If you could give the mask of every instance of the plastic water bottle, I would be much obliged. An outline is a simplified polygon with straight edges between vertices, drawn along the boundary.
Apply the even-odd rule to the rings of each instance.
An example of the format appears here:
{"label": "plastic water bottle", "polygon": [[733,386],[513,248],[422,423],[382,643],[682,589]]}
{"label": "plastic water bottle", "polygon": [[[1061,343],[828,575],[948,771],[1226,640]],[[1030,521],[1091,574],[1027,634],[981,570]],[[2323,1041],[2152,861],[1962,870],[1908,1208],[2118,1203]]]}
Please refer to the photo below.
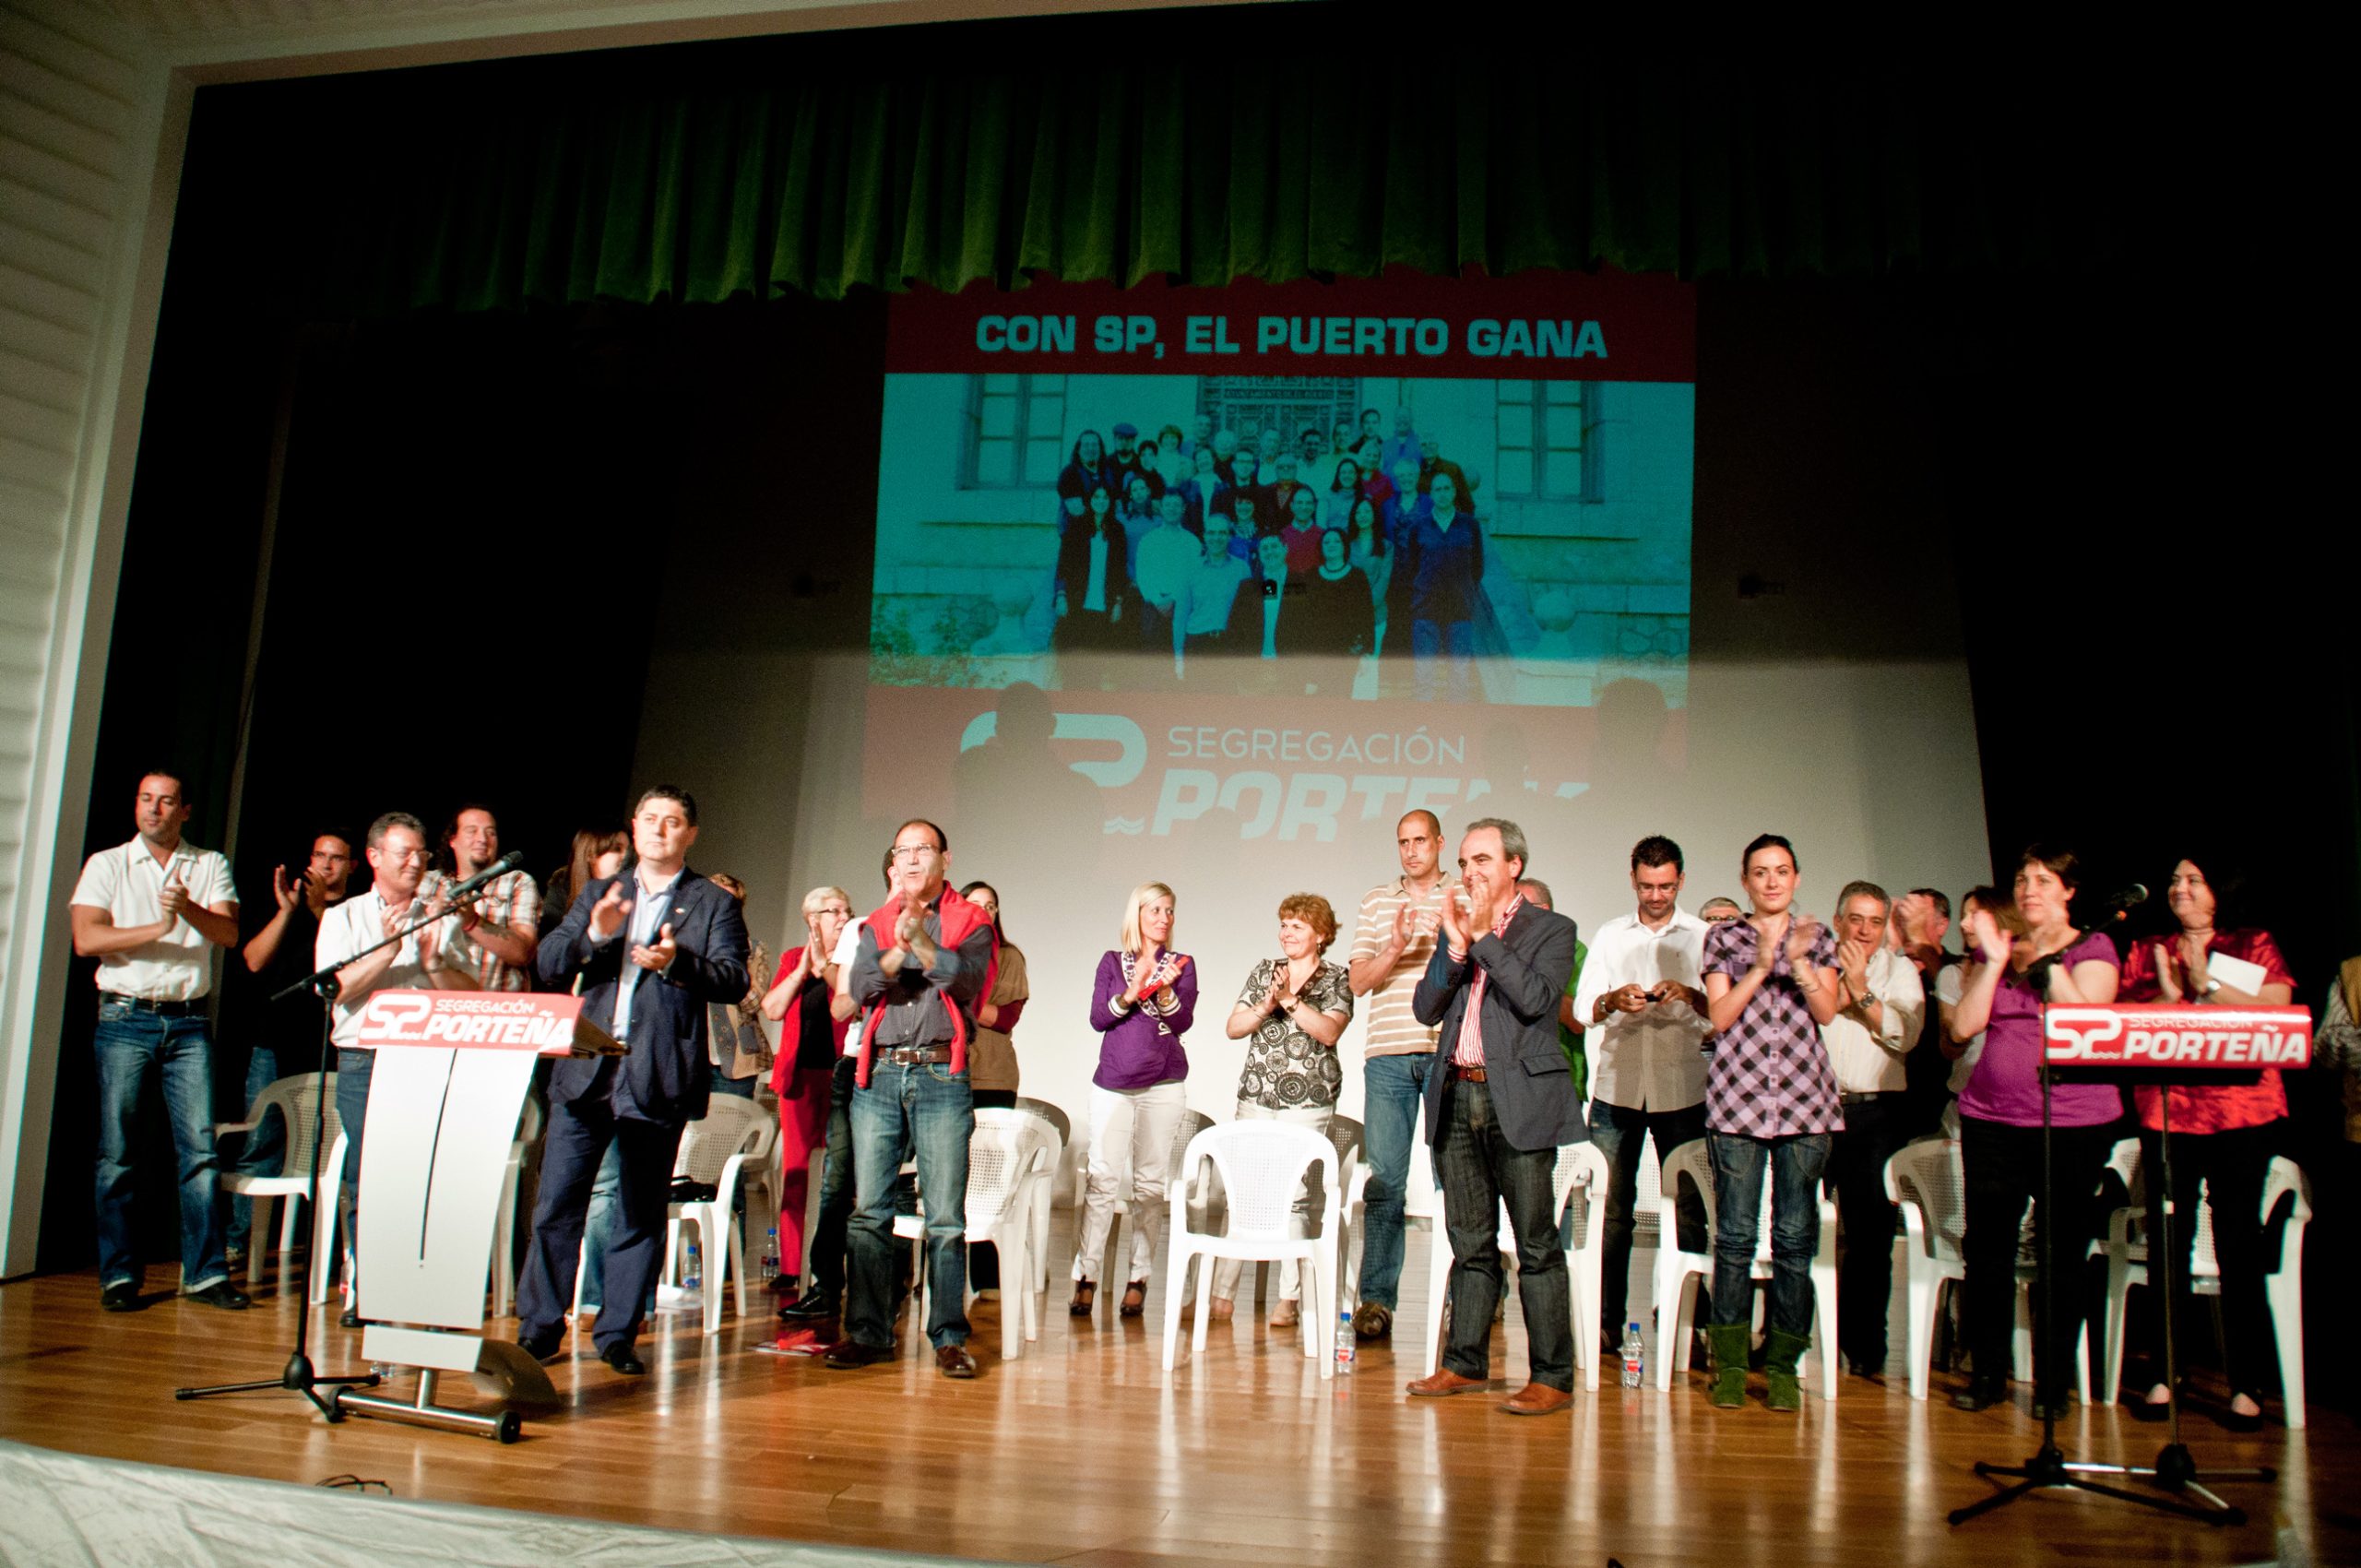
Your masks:
{"label": "plastic water bottle", "polygon": [[1622,1344],[1622,1367],[1621,1384],[1628,1389],[1639,1389],[1644,1385],[1644,1350],[1639,1324],[1631,1321]]}
{"label": "plastic water bottle", "polygon": [[1351,1313],[1347,1310],[1339,1310],[1335,1351],[1335,1372],[1340,1376],[1355,1372],[1357,1361],[1357,1336],[1353,1328]]}
{"label": "plastic water bottle", "polygon": [[765,1282],[777,1276],[779,1263],[779,1247],[777,1227],[774,1226],[769,1229],[761,1262],[761,1277]]}
{"label": "plastic water bottle", "polygon": [[682,1277],[682,1286],[684,1290],[693,1291],[699,1289],[702,1286],[699,1246],[695,1241],[690,1241],[687,1245],[685,1262]]}

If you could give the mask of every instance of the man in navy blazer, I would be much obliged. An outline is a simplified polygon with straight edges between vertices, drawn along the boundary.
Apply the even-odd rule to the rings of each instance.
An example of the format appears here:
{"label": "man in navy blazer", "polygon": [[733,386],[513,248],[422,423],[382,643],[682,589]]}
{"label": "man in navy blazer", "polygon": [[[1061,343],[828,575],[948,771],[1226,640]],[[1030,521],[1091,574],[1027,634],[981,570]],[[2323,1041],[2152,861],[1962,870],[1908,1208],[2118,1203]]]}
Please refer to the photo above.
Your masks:
{"label": "man in navy blazer", "polygon": [[593,1336],[600,1356],[619,1373],[645,1373],[635,1348],[640,1310],[658,1269],[671,1176],[683,1127],[707,1111],[711,1072],[706,1036],[707,1004],[738,1002],[747,994],[749,944],[740,900],[684,865],[697,830],[694,799],[678,787],[658,786],[645,792],[633,812],[635,864],[581,888],[563,921],[540,944],[534,969],[544,987],[564,990],[579,977],[584,1017],[625,1043],[624,1056],[559,1060],[550,1082],[551,1112],[531,1241],[518,1297],[519,1344],[540,1360],[557,1353],[573,1296],[590,1190],[611,1141],[622,1151],[616,1223],[603,1259],[604,1289]]}
{"label": "man in navy blazer", "polygon": [[1518,1250],[1522,1299],[1530,1348],[1530,1382],[1502,1408],[1514,1415],[1546,1415],[1571,1404],[1574,1359],[1569,1277],[1553,1198],[1557,1148],[1588,1136],[1557,1031],[1558,1007],[1572,975],[1577,943],[1572,921],[1523,898],[1517,885],[1525,873],[1528,845],[1517,824],[1487,817],[1469,824],[1459,847],[1465,906],[1448,894],[1441,906],[1443,935],[1413,994],[1413,1015],[1438,1029],[1437,1066],[1425,1086],[1426,1118],[1454,1264],[1451,1277],[1449,1340],[1438,1372],[1407,1386],[1413,1396],[1443,1396],[1489,1387],[1489,1339],[1503,1278],[1497,1246],[1497,1216],[1505,1202]]}

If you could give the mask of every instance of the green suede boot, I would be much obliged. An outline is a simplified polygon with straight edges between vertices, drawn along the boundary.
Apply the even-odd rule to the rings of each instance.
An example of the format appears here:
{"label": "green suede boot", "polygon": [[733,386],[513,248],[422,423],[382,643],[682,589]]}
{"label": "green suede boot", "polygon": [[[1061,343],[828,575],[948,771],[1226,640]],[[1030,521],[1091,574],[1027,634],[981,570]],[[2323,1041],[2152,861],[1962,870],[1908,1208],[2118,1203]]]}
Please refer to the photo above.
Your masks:
{"label": "green suede boot", "polygon": [[1710,1324],[1705,1332],[1713,1354],[1714,1372],[1709,1391],[1710,1404],[1718,1408],[1735,1408],[1743,1407],[1749,1365],[1750,1330],[1746,1324]]}
{"label": "green suede boot", "polygon": [[1809,1348],[1809,1338],[1774,1329],[1767,1334],[1765,1346],[1766,1403],[1774,1411],[1797,1412],[1802,1408],[1802,1397],[1797,1370],[1799,1360]]}

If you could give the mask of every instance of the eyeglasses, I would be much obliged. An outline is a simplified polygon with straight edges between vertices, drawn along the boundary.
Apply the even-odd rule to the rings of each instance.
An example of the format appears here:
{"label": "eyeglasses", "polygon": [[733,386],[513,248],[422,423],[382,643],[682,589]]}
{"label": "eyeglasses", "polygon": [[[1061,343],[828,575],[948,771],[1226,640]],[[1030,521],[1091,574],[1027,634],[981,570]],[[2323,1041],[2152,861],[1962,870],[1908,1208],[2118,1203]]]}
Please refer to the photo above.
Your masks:
{"label": "eyeglasses", "polygon": [[850,919],[852,911],[846,906],[826,906],[816,912],[825,915],[830,915],[845,919]]}
{"label": "eyeglasses", "polygon": [[894,847],[892,853],[896,861],[916,861],[939,852],[933,844],[923,844]]}

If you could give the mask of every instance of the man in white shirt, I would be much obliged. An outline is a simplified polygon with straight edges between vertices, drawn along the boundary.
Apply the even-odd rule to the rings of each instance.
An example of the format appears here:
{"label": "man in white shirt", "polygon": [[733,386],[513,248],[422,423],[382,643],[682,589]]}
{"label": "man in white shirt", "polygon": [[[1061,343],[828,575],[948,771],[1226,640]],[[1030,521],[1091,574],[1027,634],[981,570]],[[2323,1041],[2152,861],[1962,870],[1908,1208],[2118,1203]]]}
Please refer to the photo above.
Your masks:
{"label": "man in white shirt", "polygon": [[238,902],[225,857],[184,844],[181,831],[190,813],[182,779],[159,771],[139,778],[135,801],[136,837],[89,859],[70,900],[72,940],[77,956],[98,958],[99,1016],[94,1039],[100,1114],[95,1208],[102,1308],[113,1313],[136,1310],[145,1270],[136,1244],[132,1214],[135,1146],[140,1099],[151,1077],[159,1080],[173,1141],[178,1171],[182,1294],[208,1305],[238,1311],[250,1301],[229,1283],[218,1194],[219,1172],[212,1130],[212,1054],[204,999],[210,988],[212,950],[236,943]]}
{"label": "man in white shirt", "polygon": [[[416,895],[431,859],[422,821],[409,813],[389,812],[373,821],[365,837],[365,857],[373,873],[372,886],[323,912],[314,947],[316,968],[338,967],[338,995],[332,1008],[334,1043],[338,1046],[337,1111],[348,1141],[338,1205],[348,1241],[357,1234],[358,1184],[374,1051],[358,1044],[363,1003],[376,991],[401,989],[480,990],[471,975],[442,962],[437,941],[441,921],[428,924],[389,945],[378,945],[428,912]],[[341,1319],[347,1328],[361,1325],[358,1280]]]}
{"label": "man in white shirt", "polygon": [[1371,1174],[1366,1194],[1359,1305],[1353,1321],[1357,1336],[1370,1340],[1387,1335],[1397,1301],[1411,1142],[1435,1059],[1436,1031],[1415,1018],[1413,995],[1435,948],[1446,879],[1440,857],[1444,845],[1438,816],[1421,809],[1404,815],[1395,825],[1400,875],[1366,892],[1360,903],[1348,971],[1353,994],[1366,998],[1364,1147]]}
{"label": "man in white shirt", "polygon": [[[1590,1130],[1608,1166],[1601,1278],[1600,1333],[1609,1349],[1621,1344],[1633,1226],[1632,1210],[1645,1139],[1654,1138],[1659,1162],[1670,1149],[1705,1135],[1706,1064],[1702,1047],[1710,1031],[1701,974],[1705,923],[1677,904],[1686,875],[1680,847],[1664,836],[1649,836],[1635,845],[1630,860],[1636,912],[1607,922],[1595,932],[1572,1004],[1574,1016],[1584,1024],[1591,1067]],[[1675,1234],[1683,1252],[1710,1252],[1702,1195],[1684,1186],[1676,1196]]]}
{"label": "man in white shirt", "polygon": [[1132,561],[1141,608],[1141,636],[1152,676],[1163,671],[1167,657],[1177,675],[1180,636],[1175,618],[1203,552],[1199,540],[1183,526],[1187,500],[1177,491],[1169,489],[1158,502],[1159,525],[1142,537]]}
{"label": "man in white shirt", "polygon": [[1891,899],[1876,884],[1856,880],[1840,892],[1836,921],[1839,1012],[1821,1029],[1840,1091],[1845,1126],[1835,1133],[1824,1177],[1835,1198],[1845,1243],[1838,1280],[1838,1346],[1856,1375],[1879,1378],[1885,1368],[1895,1210],[1884,1194],[1884,1165],[1906,1138],[1906,1054],[1919,1042],[1925,1006],[1924,985],[1911,958],[1886,945]]}

